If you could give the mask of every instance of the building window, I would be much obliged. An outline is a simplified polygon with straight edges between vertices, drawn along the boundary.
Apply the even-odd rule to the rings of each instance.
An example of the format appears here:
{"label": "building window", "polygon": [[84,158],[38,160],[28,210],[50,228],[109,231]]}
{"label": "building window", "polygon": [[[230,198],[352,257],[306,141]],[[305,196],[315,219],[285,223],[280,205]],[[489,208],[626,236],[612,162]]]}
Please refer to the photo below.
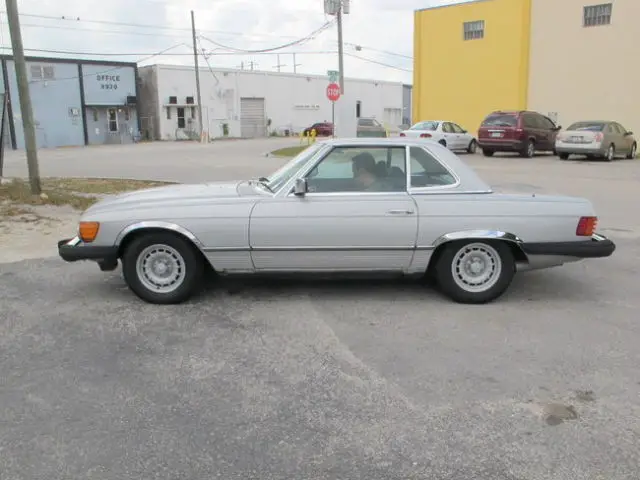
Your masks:
{"label": "building window", "polygon": [[130,109],[127,107],[125,107],[124,110],[125,117],[125,121],[130,121]]}
{"label": "building window", "polygon": [[356,118],[360,118],[361,116],[361,101],[357,101],[356,104]]}
{"label": "building window", "polygon": [[170,120],[171,118],[171,107],[167,106],[166,109],[166,116],[167,120]]}
{"label": "building window", "polygon": [[118,132],[117,110],[115,108],[112,108],[108,109],[108,122],[109,132],[114,133]]}
{"label": "building window", "polygon": [[196,108],[194,107],[190,107],[191,113],[191,118],[194,119],[196,118]]}
{"label": "building window", "polygon": [[178,107],[177,110],[178,124],[178,128],[185,128],[186,124],[185,119],[185,108],[183,107]]}
{"label": "building window", "polygon": [[45,80],[51,80],[55,79],[55,71],[53,66],[49,65],[44,66],[42,65],[30,65],[30,72],[32,80],[36,81]]}
{"label": "building window", "polygon": [[608,25],[611,23],[612,9],[612,2],[607,4],[593,5],[584,7],[583,26],[586,27],[591,26]]}
{"label": "building window", "polygon": [[464,22],[463,27],[463,38],[465,41],[468,40],[480,39],[484,38],[484,34],[485,24],[484,19],[479,21]]}
{"label": "building window", "polygon": [[99,117],[98,109],[94,108],[92,109],[93,121],[98,123]]}

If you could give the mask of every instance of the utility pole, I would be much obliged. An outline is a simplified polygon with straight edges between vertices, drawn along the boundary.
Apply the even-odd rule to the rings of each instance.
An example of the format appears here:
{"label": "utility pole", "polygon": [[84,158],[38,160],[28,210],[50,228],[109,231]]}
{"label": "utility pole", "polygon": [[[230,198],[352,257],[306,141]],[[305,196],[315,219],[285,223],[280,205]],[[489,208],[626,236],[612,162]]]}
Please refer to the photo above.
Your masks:
{"label": "utility pole", "polygon": [[198,107],[197,108],[198,112],[198,116],[200,135],[200,140],[203,141],[202,105],[201,101],[200,78],[199,72],[198,53],[196,35],[194,12],[192,9],[191,11],[192,38],[193,40],[194,62],[195,66],[195,74],[196,90]]}
{"label": "utility pole", "polygon": [[277,71],[280,72],[281,72],[281,67],[283,67],[287,65],[285,64],[281,64],[280,61],[280,54],[277,54],[277,65],[273,68],[277,68]]}
{"label": "utility pole", "polygon": [[28,168],[28,172],[31,191],[32,195],[38,195],[42,194],[39,170],[35,130],[35,126],[28,81],[26,64],[19,20],[18,8],[16,0],[6,0],[6,6],[14,61],[19,95]]}
{"label": "utility pole", "polygon": [[296,61],[296,55],[297,54],[293,53],[293,73],[297,73],[297,67],[300,66],[301,66],[301,64],[297,64]]}

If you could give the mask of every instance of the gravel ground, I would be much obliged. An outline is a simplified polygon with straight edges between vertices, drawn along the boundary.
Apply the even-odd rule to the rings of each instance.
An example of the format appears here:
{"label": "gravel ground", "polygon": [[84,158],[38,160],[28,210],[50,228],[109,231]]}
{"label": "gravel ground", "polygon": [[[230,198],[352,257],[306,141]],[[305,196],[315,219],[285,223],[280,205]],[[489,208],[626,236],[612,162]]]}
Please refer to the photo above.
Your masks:
{"label": "gravel ground", "polygon": [[637,479],[640,436],[639,327],[633,310],[640,307],[638,215],[629,205],[637,204],[640,162],[623,161],[610,164],[562,162],[554,158],[466,158],[500,190],[565,193],[590,197],[600,213],[602,230],[619,244],[615,256],[517,276],[507,296],[485,307],[455,305],[421,285],[406,281],[301,281],[219,280],[189,304],[169,307],[150,306],[135,299],[124,284],[119,271],[103,274],[92,263],[66,264],[55,257],[0,264],[0,478],[14,479],[310,479],[559,480]]}

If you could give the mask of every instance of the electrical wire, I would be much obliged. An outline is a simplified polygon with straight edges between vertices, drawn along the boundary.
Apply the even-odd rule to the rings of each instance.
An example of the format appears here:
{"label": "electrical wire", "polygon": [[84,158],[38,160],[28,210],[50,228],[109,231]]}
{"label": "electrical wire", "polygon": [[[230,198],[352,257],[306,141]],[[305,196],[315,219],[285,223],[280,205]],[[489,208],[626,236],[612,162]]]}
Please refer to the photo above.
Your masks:
{"label": "electrical wire", "polygon": [[[117,53],[111,52],[105,53],[72,51],[64,50],[36,49],[32,48],[24,48],[24,51],[65,55],[88,56],[148,56],[152,57],[157,56],[193,56],[193,52],[185,53]],[[298,51],[276,52],[267,52],[259,53],[256,55],[322,55],[337,54],[337,50],[327,50],[317,51]],[[200,54],[203,56],[239,56],[240,54],[233,52],[220,52],[208,51],[202,48]],[[0,47],[6,50],[11,50],[11,47]],[[185,43],[181,44],[191,48],[193,47]]]}
{"label": "electrical wire", "polygon": [[274,47],[253,50],[245,49],[240,49],[219,43],[203,35],[199,35],[199,37],[221,48],[238,53],[254,54],[271,52],[294,46],[300,45],[316,38],[316,36],[325,31],[336,22],[331,21],[326,23],[306,36],[295,41]]}
{"label": "electrical wire", "polygon": [[414,70],[391,65],[386,63],[363,57],[353,54],[344,51],[344,55],[364,61],[370,63],[375,64],[389,68],[410,73]]}

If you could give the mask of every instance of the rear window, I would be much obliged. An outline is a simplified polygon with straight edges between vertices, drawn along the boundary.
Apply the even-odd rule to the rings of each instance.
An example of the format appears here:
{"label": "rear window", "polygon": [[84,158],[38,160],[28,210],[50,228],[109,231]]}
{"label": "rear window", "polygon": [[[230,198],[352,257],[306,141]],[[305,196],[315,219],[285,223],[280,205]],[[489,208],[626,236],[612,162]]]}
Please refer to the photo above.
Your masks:
{"label": "rear window", "polygon": [[417,130],[434,131],[436,130],[438,126],[438,122],[428,121],[426,122],[420,122],[414,125],[409,129],[412,130]]}
{"label": "rear window", "polygon": [[575,130],[590,131],[603,131],[605,127],[605,123],[601,122],[578,122],[569,126],[566,130],[570,130],[577,131]]}
{"label": "rear window", "polygon": [[490,126],[513,127],[517,127],[517,116],[513,114],[491,114],[483,120],[482,126]]}

